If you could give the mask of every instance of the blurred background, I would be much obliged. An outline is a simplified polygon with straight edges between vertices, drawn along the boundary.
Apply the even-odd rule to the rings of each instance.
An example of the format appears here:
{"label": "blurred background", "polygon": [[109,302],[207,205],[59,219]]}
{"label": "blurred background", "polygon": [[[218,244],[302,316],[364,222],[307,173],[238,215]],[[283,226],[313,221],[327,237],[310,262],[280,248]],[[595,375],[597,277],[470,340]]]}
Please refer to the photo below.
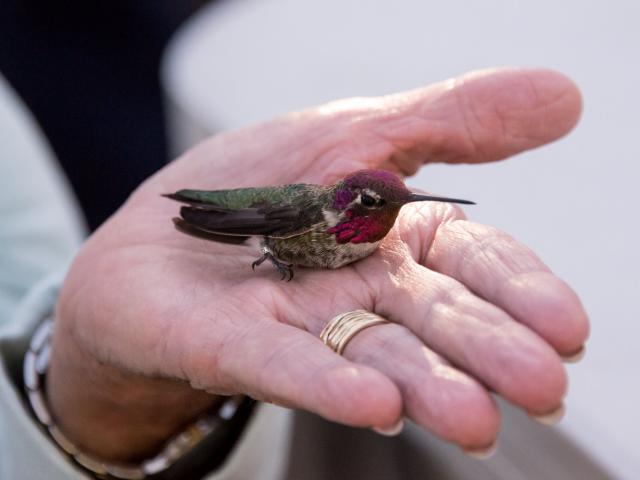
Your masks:
{"label": "blurred background", "polygon": [[[33,0],[4,0],[0,5],[0,70],[34,113],[69,178],[91,228],[95,228],[120,205],[137,184],[167,161],[209,134],[262,121],[282,113],[342,97],[385,94],[438,81],[475,69],[496,66],[540,66],[560,70],[575,80],[582,89],[585,105],[582,121],[571,135],[549,146],[522,154],[514,161],[478,166],[427,166],[411,182],[436,193],[472,198],[479,204],[467,213],[475,220],[503,228],[538,252],[553,270],[577,289],[594,323],[585,360],[569,367],[571,380],[567,417],[553,432],[564,442],[536,441],[524,434],[501,442],[501,454],[480,468],[490,469],[494,478],[637,478],[640,471],[639,413],[640,393],[636,341],[640,336],[640,280],[640,230],[634,209],[640,176],[640,121],[640,66],[638,60],[640,4],[631,0],[613,0],[609,2],[470,0],[427,1],[329,0],[317,2],[299,0],[133,1],[47,3]],[[593,464],[583,471],[573,463],[562,476],[554,475],[570,450],[582,452]]]}

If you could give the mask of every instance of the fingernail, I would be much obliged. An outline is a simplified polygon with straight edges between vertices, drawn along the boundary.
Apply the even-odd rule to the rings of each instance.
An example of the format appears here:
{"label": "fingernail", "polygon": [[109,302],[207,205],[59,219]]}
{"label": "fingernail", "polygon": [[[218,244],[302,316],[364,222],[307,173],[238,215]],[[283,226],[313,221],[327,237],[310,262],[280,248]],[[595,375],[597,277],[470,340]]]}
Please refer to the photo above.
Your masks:
{"label": "fingernail", "polygon": [[583,346],[574,353],[566,356],[562,356],[563,361],[567,363],[576,363],[583,359],[584,356],[586,351],[586,348],[587,347]]}
{"label": "fingernail", "polygon": [[402,431],[404,427],[404,422],[402,418],[398,422],[390,427],[385,428],[379,427],[373,427],[372,429],[376,432],[382,435],[391,437],[399,435]]}
{"label": "fingernail", "polygon": [[464,453],[473,458],[480,460],[485,460],[490,458],[496,453],[497,449],[497,442],[495,442],[488,447],[476,449],[463,449]]}
{"label": "fingernail", "polygon": [[552,411],[548,413],[539,415],[529,414],[531,418],[540,423],[544,425],[550,426],[555,424],[559,422],[564,416],[565,412],[565,406],[563,402],[559,407]]}

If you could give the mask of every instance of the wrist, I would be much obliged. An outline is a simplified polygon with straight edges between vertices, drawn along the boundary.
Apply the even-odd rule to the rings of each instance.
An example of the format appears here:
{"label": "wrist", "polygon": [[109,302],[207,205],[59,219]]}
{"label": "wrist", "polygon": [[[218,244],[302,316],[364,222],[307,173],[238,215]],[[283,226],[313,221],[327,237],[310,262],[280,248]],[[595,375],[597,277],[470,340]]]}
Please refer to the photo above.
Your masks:
{"label": "wrist", "polygon": [[72,335],[54,335],[46,387],[47,398],[53,416],[61,431],[82,450],[105,460],[120,462],[135,462],[157,453],[169,437],[179,431],[200,414],[221,402],[221,398],[193,389],[185,382],[163,378],[153,378],[133,373],[99,361],[74,341]]}

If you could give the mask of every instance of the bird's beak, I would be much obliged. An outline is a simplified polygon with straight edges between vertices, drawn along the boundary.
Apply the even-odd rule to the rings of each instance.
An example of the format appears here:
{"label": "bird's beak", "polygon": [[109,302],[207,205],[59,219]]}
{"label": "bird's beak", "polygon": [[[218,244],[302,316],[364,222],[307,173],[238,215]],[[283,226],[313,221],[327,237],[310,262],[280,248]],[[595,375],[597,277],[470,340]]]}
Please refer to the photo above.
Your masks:
{"label": "bird's beak", "polygon": [[475,202],[467,200],[451,198],[434,196],[419,194],[415,193],[411,193],[408,202],[425,201],[432,201],[453,203],[464,204],[468,204],[475,205]]}

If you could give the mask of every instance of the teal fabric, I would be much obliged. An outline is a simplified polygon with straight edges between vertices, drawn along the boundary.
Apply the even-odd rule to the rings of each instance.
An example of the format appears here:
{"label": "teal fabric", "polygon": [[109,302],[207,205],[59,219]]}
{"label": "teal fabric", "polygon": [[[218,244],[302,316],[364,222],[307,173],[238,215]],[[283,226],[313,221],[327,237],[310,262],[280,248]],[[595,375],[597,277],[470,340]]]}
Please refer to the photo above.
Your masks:
{"label": "teal fabric", "polygon": [[8,322],[17,303],[38,280],[48,273],[62,268],[76,250],[85,234],[85,230],[76,206],[63,176],[57,167],[50,149],[32,117],[23,106],[4,79],[0,78],[0,324]]}
{"label": "teal fabric", "polygon": [[84,228],[73,199],[48,145],[33,119],[3,78],[0,77],[0,361],[0,479],[57,479],[84,478],[56,449],[42,434],[28,412],[17,385],[21,385],[21,361],[31,333],[37,324],[55,303],[55,286],[60,283],[60,278],[50,278],[36,286],[39,280],[51,273],[62,269],[77,250],[85,234]]}

